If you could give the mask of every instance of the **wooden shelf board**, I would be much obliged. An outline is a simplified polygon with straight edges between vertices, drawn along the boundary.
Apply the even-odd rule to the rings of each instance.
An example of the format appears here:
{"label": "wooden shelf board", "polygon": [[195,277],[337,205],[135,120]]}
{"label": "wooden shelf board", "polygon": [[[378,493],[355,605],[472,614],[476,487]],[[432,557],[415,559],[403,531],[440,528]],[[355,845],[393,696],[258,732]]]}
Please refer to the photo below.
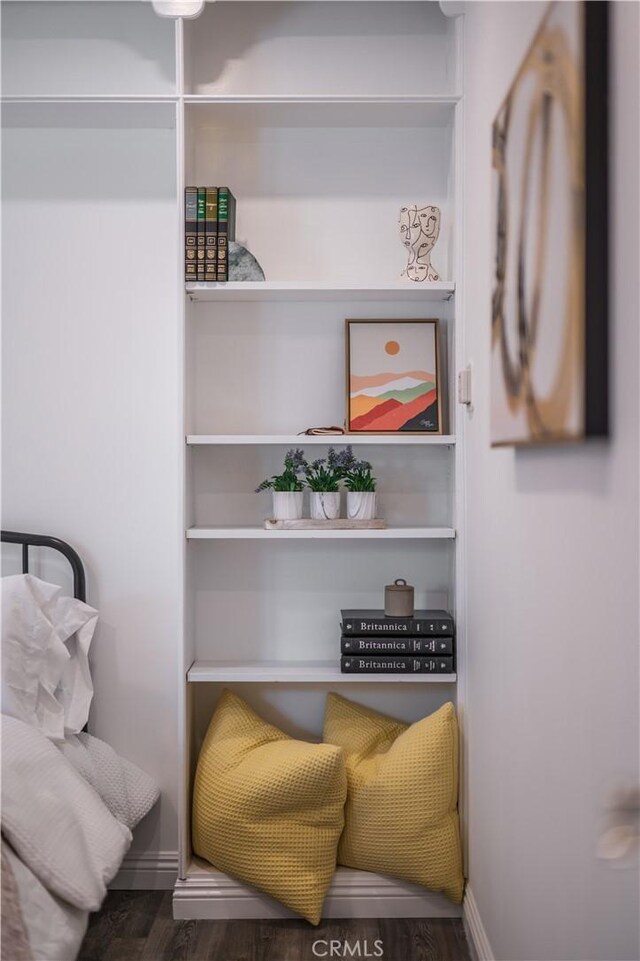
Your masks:
{"label": "wooden shelf board", "polygon": [[373,286],[358,284],[340,284],[308,282],[265,281],[245,282],[230,281],[226,283],[187,283],[184,288],[192,302],[279,302],[312,301],[316,302],[345,301],[403,301],[420,302],[449,300],[455,292],[455,283],[446,281],[415,283],[409,281]]}
{"label": "wooden shelf board", "polygon": [[217,526],[215,527],[192,527],[187,529],[186,538],[193,540],[225,540],[248,539],[270,540],[293,539],[342,539],[346,538],[363,539],[455,539],[455,529],[446,527],[393,527],[382,529],[356,530],[266,530],[262,527],[250,526]]}
{"label": "wooden shelf board", "polygon": [[320,519],[308,517],[292,519],[283,519],[269,518],[264,521],[264,528],[269,531],[290,530],[308,531],[323,530],[382,530],[387,529],[387,523],[383,518],[355,519],[340,517],[332,519],[324,518]]}
{"label": "wooden shelf board", "polygon": [[186,436],[186,445],[191,446],[233,446],[237,445],[260,446],[272,445],[277,446],[302,446],[315,445],[324,446],[355,445],[432,446],[455,446],[455,435],[430,435],[403,433],[391,434],[347,434],[340,435],[310,435],[286,434],[278,435],[256,434],[192,434]]}
{"label": "wooden shelf board", "polygon": [[451,684],[456,682],[456,674],[371,674],[341,673],[337,655],[336,660],[320,661],[228,661],[196,660],[186,674],[189,682],[204,682],[283,683],[437,683]]}

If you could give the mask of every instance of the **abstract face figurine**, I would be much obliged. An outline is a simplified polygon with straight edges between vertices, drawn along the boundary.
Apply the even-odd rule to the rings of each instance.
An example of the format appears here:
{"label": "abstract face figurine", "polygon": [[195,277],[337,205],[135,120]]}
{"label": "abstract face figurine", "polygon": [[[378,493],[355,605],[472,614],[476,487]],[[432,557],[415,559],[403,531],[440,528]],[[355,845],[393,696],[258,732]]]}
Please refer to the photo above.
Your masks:
{"label": "abstract face figurine", "polygon": [[430,258],[431,254],[439,235],[440,225],[440,208],[433,206],[427,206],[419,208],[415,205],[401,208],[399,220],[401,239],[408,253],[408,263],[406,269],[402,272],[402,276],[406,275],[410,280],[417,282],[440,280],[439,275],[432,266]]}

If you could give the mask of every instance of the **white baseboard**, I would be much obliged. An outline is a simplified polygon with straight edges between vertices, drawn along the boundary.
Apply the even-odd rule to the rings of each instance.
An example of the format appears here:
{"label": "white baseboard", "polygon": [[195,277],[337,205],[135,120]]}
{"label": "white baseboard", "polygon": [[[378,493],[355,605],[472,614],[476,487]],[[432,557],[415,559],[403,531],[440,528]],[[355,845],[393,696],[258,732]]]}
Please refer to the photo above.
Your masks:
{"label": "white baseboard", "polygon": [[[338,867],[323,908],[323,918],[429,918],[460,917],[462,909],[441,895],[434,894],[418,886],[384,876]],[[173,913],[175,919],[211,919],[291,918],[296,916],[274,899],[194,859],[187,877],[176,882],[173,898]]]}
{"label": "white baseboard", "polygon": [[139,853],[131,852],[126,855],[122,863],[120,870],[110,885],[110,889],[121,890],[170,890],[174,887],[178,872],[178,851],[166,851],[162,852]]}
{"label": "white baseboard", "polygon": [[[176,851],[143,853],[130,852],[124,859],[119,872],[110,885],[111,890],[174,890],[173,905],[175,919],[221,919],[290,918],[296,916],[277,901],[195,859],[188,877],[178,881],[178,856]],[[388,877],[339,867],[336,873],[325,902],[323,916],[327,918],[420,918],[461,917],[461,908],[442,896],[412,884]],[[490,953],[478,961],[493,961]]]}
{"label": "white baseboard", "polygon": [[496,961],[491,945],[481,919],[477,903],[471,890],[467,885],[463,906],[463,921],[473,961]]}

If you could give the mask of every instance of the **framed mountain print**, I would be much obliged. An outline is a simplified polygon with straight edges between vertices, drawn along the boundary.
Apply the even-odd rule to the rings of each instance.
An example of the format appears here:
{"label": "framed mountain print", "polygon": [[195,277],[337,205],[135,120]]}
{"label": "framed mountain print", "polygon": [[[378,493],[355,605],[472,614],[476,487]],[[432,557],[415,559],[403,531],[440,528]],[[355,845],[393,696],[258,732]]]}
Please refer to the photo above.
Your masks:
{"label": "framed mountain print", "polygon": [[605,2],[551,2],[493,124],[492,153],[495,204],[491,357],[491,446],[548,444],[608,435],[607,316],[607,58],[608,10]]}
{"label": "framed mountain print", "polygon": [[346,424],[348,432],[394,433],[405,432],[438,434],[442,432],[442,407],[439,354],[439,332],[437,320],[346,320],[347,395],[347,411]]}

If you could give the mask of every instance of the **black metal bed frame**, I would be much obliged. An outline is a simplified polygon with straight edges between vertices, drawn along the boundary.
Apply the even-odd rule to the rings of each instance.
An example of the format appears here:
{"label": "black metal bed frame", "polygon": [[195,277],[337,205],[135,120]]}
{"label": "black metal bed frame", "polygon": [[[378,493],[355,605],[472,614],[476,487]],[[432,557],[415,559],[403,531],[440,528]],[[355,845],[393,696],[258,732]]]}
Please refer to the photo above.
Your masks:
{"label": "black metal bed frame", "polygon": [[5,543],[18,544],[22,546],[22,561],[23,573],[29,573],[29,546],[46,547],[57,551],[65,556],[72,568],[74,587],[74,598],[86,603],[86,581],[84,568],[79,555],[69,544],[57,538],[45,535],[41,535],[1,530],[0,535],[0,540]]}

